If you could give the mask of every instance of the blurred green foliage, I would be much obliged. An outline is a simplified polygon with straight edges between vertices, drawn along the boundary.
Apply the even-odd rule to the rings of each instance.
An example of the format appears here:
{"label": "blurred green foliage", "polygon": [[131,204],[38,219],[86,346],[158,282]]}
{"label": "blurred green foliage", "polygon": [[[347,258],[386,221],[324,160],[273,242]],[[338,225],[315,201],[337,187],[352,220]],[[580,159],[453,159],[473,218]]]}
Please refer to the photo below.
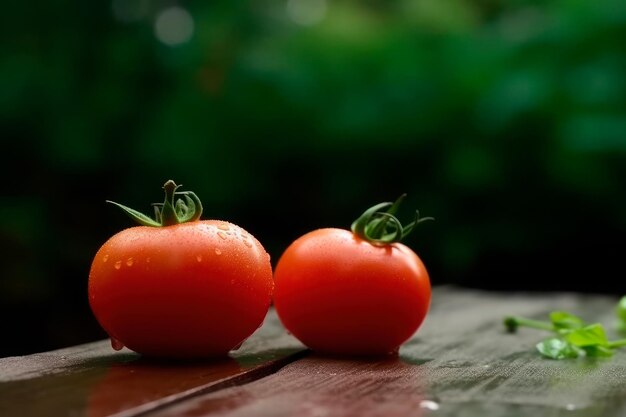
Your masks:
{"label": "blurred green foliage", "polygon": [[612,268],[621,266],[626,238],[626,3],[622,0],[513,1],[479,0],[322,0],[186,1],[118,0],[90,3],[61,0],[36,1],[9,4],[1,22],[3,42],[0,66],[0,114],[5,190],[0,197],[0,247],[3,253],[0,287],[2,312],[20,318],[3,324],[0,330],[10,340],[0,353],[18,353],[74,343],[102,336],[88,310],[85,289],[90,260],[103,240],[130,222],[102,201],[109,198],[140,209],[162,198],[158,188],[169,177],[196,191],[206,205],[206,216],[229,219],[245,227],[264,243],[275,261],[292,239],[312,228],[328,226],[345,227],[367,206],[409,192],[407,204],[438,220],[423,227],[409,243],[425,259],[435,284],[450,282],[489,288],[522,289],[564,289],[622,293],[623,287]]}

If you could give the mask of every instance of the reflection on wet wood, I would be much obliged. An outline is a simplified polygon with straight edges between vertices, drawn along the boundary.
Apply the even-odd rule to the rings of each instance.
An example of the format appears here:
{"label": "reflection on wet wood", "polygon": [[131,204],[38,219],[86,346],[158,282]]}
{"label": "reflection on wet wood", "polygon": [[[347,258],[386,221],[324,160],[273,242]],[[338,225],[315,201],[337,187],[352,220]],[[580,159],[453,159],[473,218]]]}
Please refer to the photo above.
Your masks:
{"label": "reflection on wet wood", "polygon": [[304,349],[300,343],[285,333],[273,311],[266,320],[263,327],[245,343],[240,350],[231,353],[231,357],[220,361],[204,362],[161,362],[145,359],[127,350],[115,352],[106,341],[31,356],[0,359],[0,416],[6,417],[51,416],[87,416],[91,417],[118,416],[133,416],[191,396],[237,384],[242,384],[272,373],[297,357]]}
{"label": "reflection on wet wood", "polygon": [[420,367],[406,363],[396,357],[373,361],[352,361],[311,355],[287,366],[277,373],[262,380],[230,389],[225,389],[209,395],[204,395],[153,414],[150,416],[202,416],[207,415],[250,416],[371,416],[391,417],[411,415],[419,415],[422,406],[427,403],[424,397],[424,381]]}
{"label": "reflection on wet wood", "polygon": [[57,416],[141,416],[158,417],[181,416],[440,416],[487,417],[491,416],[622,417],[626,414],[626,348],[610,359],[553,361],[539,357],[533,346],[545,336],[539,331],[524,329],[514,335],[506,334],[501,322],[504,315],[513,314],[542,319],[553,309],[569,310],[591,321],[599,321],[609,326],[613,321],[614,298],[571,294],[542,295],[490,293],[439,287],[434,293],[433,306],[424,326],[400,351],[399,356],[367,361],[318,356],[307,351],[281,327],[273,311],[259,331],[228,359],[218,362],[172,363],[148,361],[129,351],[113,352],[106,341],[32,356],[0,359],[0,417]]}

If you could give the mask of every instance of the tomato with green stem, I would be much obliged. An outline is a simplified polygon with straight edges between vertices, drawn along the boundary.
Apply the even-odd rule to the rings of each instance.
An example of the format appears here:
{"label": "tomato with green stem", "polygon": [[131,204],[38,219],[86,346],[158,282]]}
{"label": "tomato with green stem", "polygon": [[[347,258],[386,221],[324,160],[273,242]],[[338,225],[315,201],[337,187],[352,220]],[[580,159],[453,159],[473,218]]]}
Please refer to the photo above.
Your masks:
{"label": "tomato with green stem", "polygon": [[285,327],[298,339],[313,350],[325,353],[345,355],[381,355],[397,352],[399,346],[410,338],[423,322],[430,304],[431,290],[428,272],[417,254],[400,242],[419,223],[430,218],[420,219],[418,212],[415,221],[403,227],[395,215],[403,196],[394,203],[382,203],[371,208],[353,223],[351,231],[333,228],[319,229],[304,235],[291,244],[282,255],[276,267],[274,276],[275,282],[274,302],[277,313]]}
{"label": "tomato with green stem", "polygon": [[155,204],[155,219],[114,202],[141,225],[123,230],[112,237],[99,249],[94,258],[89,275],[88,293],[90,306],[99,323],[111,337],[114,348],[125,346],[134,351],[148,356],[172,358],[206,358],[224,356],[239,345],[261,325],[270,305],[273,288],[272,272],[268,253],[255,238],[240,227],[225,221],[200,219],[202,208],[201,202],[193,192],[181,192],[173,181],[168,181],[164,186],[166,196],[164,204]]}

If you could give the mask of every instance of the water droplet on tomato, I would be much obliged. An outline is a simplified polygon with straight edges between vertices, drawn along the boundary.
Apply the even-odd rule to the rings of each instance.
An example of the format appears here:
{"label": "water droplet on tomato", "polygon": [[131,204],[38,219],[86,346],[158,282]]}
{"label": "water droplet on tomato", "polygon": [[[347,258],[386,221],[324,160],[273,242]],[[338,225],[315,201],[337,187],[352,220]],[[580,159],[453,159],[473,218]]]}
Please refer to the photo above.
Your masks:
{"label": "water droplet on tomato", "polygon": [[109,255],[107,254],[103,256],[103,262],[106,263],[108,261]]}
{"label": "water droplet on tomato", "polygon": [[247,240],[242,241],[244,242],[245,246],[249,247],[250,249],[253,246],[251,242]]}
{"label": "water droplet on tomato", "polygon": [[123,263],[119,260],[115,262],[114,267],[116,269],[120,269],[121,267],[121,263]]}
{"label": "water droplet on tomato", "polygon": [[114,350],[118,351],[124,348],[124,344],[120,341],[117,339],[113,337],[111,337],[111,345]]}
{"label": "water droplet on tomato", "polygon": [[146,257],[146,263],[150,263],[151,259],[149,256],[147,259]]}
{"label": "water droplet on tomato", "polygon": [[129,257],[126,261],[126,265],[130,267],[131,266],[133,265],[134,261],[135,260],[131,257]]}
{"label": "water droplet on tomato", "polygon": [[230,229],[230,227],[228,225],[224,224],[219,224],[217,227],[218,229],[226,231]]}
{"label": "water droplet on tomato", "polygon": [[202,262],[202,257],[201,255],[197,255],[196,258],[198,262]]}
{"label": "water droplet on tomato", "polygon": [[223,239],[227,239],[227,237],[225,233],[221,231],[220,231],[217,233],[219,237]]}
{"label": "water droplet on tomato", "polygon": [[221,256],[222,252],[219,248],[215,248],[214,253],[215,251],[215,254],[219,256],[220,254]]}

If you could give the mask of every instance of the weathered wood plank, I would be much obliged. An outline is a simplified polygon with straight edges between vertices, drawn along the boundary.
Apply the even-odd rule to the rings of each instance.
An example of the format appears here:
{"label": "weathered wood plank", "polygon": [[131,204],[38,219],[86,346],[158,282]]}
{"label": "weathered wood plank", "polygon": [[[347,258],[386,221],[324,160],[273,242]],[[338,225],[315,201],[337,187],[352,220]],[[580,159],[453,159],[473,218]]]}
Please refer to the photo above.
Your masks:
{"label": "weathered wood plank", "polygon": [[125,349],[119,352],[113,351],[107,341],[99,342],[35,355],[0,359],[0,417],[56,416],[87,416],[91,417],[118,416],[134,416],[191,396],[260,378],[275,371],[296,358],[304,349],[300,343],[286,333],[279,323],[275,313],[271,311],[264,324],[238,351],[232,352],[229,359],[216,362],[157,362],[143,359],[138,355]]}
{"label": "weathered wood plank", "polygon": [[150,417],[189,416],[404,416],[522,416],[614,417],[626,415],[626,352],[620,351],[611,359],[598,360],[588,359],[557,361],[542,358],[534,350],[534,345],[546,335],[538,331],[524,329],[514,335],[505,333],[501,322],[504,315],[513,314],[543,319],[552,309],[570,310],[589,320],[610,324],[613,320],[612,306],[616,300],[604,296],[503,294],[442,288],[435,292],[433,305],[425,325],[410,342],[401,349],[399,357],[375,361],[359,361],[311,355],[286,366],[276,373],[245,385],[229,388],[192,398],[188,401],[151,413]]}

